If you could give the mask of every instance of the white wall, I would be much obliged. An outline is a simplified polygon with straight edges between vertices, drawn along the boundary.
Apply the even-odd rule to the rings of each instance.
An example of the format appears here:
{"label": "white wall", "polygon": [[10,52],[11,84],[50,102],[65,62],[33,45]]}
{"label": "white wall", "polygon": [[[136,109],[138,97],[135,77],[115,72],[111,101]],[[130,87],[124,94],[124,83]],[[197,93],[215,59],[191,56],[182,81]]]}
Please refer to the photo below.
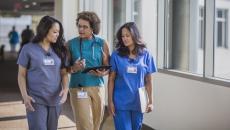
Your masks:
{"label": "white wall", "polygon": [[144,123],[149,125],[153,128],[157,130],[230,130],[230,100],[230,88],[201,82],[165,74],[157,73],[154,77],[154,105],[155,107],[153,112],[149,114],[145,114]]}
{"label": "white wall", "polygon": [[78,10],[78,1],[74,0],[57,0],[59,1],[55,1],[55,17],[62,22],[62,23],[64,30],[64,35],[66,40],[68,40],[72,39],[72,38],[77,36],[77,32],[76,21]]}

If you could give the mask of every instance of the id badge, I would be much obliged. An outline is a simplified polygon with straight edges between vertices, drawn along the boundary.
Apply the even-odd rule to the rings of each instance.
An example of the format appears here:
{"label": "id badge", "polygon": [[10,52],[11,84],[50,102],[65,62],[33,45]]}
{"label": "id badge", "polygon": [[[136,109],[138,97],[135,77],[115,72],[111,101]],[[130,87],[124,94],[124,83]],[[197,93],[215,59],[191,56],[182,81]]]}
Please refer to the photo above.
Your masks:
{"label": "id badge", "polygon": [[50,58],[47,58],[43,59],[43,64],[46,65],[55,65],[54,60],[55,59]]}
{"label": "id badge", "polygon": [[136,74],[137,72],[137,67],[133,66],[128,66],[127,69],[127,73],[131,73]]}
{"label": "id badge", "polygon": [[83,91],[78,91],[77,94],[77,98],[81,99],[88,98],[88,96],[87,92]]}

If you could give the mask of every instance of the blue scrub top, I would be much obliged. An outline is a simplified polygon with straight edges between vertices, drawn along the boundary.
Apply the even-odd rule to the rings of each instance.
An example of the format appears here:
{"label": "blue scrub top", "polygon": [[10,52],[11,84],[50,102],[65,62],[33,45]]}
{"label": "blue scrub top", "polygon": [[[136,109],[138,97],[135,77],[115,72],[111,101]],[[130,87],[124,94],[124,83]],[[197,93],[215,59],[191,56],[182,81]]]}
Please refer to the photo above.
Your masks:
{"label": "blue scrub top", "polygon": [[[62,88],[61,85],[61,60],[51,48],[50,48],[47,53],[39,44],[31,43],[24,45],[19,55],[17,63],[18,64],[26,68],[27,68],[27,89],[28,95],[32,96],[34,99],[36,103],[51,106],[55,106],[59,104],[61,98],[59,94]],[[53,59],[53,61],[52,65],[47,65],[44,60],[48,60],[47,59]]]}
{"label": "blue scrub top", "polygon": [[[131,59],[127,56],[120,56],[117,51],[113,52],[110,61],[111,67],[112,65],[111,71],[117,72],[116,73],[116,75],[114,85],[114,93],[113,97],[115,108],[119,110],[131,110],[140,111],[140,103],[139,99],[138,88],[145,86],[144,83],[144,78],[146,74],[153,73],[157,71],[154,61],[153,57],[150,54],[145,48],[144,51],[140,54],[134,59]],[[135,68],[137,69],[136,73],[129,73],[127,69],[131,67],[131,68]]]}

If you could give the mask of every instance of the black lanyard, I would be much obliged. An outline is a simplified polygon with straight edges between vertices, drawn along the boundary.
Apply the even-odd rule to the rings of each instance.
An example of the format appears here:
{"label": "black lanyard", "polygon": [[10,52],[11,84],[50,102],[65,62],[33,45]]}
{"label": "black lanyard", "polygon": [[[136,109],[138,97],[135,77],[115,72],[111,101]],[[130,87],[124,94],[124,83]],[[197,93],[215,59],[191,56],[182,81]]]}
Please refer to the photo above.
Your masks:
{"label": "black lanyard", "polygon": [[80,59],[83,59],[82,48],[82,38],[80,38]]}

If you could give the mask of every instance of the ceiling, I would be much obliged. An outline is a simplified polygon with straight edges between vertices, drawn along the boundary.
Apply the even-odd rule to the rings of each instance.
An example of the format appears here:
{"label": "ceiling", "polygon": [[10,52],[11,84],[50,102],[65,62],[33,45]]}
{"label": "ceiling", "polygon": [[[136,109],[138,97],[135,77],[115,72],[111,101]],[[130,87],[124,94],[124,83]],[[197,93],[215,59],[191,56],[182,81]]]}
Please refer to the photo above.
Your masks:
{"label": "ceiling", "polygon": [[20,14],[34,14],[43,12],[52,11],[54,10],[54,0],[0,0],[0,15]]}

